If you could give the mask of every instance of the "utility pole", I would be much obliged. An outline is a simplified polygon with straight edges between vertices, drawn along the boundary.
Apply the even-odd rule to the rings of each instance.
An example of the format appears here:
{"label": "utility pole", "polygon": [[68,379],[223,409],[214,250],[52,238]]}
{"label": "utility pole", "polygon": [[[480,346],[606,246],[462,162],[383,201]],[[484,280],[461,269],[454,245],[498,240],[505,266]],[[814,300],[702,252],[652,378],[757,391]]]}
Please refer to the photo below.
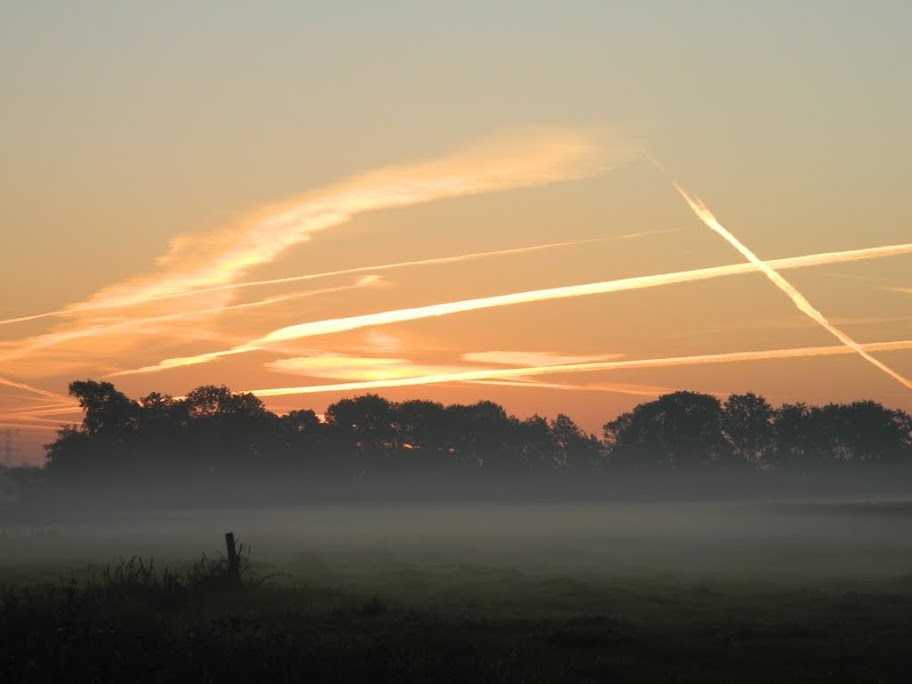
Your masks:
{"label": "utility pole", "polygon": [[4,453],[7,469],[11,468],[13,455],[14,455],[13,442],[14,435],[18,435],[19,430],[7,429],[4,432]]}

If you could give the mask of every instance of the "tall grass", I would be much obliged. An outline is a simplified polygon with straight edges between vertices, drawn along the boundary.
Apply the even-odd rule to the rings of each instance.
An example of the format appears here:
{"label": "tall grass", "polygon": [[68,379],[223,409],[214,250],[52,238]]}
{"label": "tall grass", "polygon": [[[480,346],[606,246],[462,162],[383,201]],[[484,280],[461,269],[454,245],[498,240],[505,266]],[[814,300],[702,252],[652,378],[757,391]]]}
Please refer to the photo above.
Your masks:
{"label": "tall grass", "polygon": [[908,682],[909,615],[912,608],[912,585],[906,577],[867,587],[850,583],[808,589],[801,584],[764,585],[708,579],[697,583],[669,578],[548,578],[507,569],[461,566],[442,574],[409,573],[406,587],[397,571],[371,573],[368,585],[339,576],[310,575],[306,584],[267,582],[252,571],[246,550],[237,579],[225,560],[204,557],[183,570],[172,570],[138,557],[106,565],[45,585],[10,587],[0,590],[0,682],[262,682],[558,682],[833,682]]}
{"label": "tall grass", "polygon": [[239,554],[239,573],[230,571],[227,561],[203,556],[184,571],[158,567],[154,560],[137,556],[105,565],[89,567],[82,577],[71,574],[59,577],[57,582],[34,586],[4,586],[0,590],[0,681],[156,681],[155,671],[171,661],[177,644],[186,639],[188,626],[199,612],[197,607],[209,597],[216,603],[261,585],[264,580],[251,569],[248,549],[242,548]]}

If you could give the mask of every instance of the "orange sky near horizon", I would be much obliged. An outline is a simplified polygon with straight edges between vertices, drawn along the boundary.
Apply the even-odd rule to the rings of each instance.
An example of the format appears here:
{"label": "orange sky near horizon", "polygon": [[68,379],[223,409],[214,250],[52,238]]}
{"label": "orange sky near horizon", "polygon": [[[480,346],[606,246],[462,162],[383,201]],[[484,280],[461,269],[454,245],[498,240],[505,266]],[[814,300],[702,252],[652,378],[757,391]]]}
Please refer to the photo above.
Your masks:
{"label": "orange sky near horizon", "polygon": [[903,181],[912,155],[912,98],[895,75],[912,50],[896,27],[912,11],[885,3],[860,16],[850,5],[807,2],[827,15],[780,5],[749,9],[698,1],[700,12],[652,0],[635,9],[580,2],[561,8],[424,7],[394,1],[385,9],[357,3],[357,13],[316,2],[267,13],[209,3],[128,10],[101,1],[81,15],[65,7],[50,15],[29,7],[0,9],[0,76],[12,103],[0,133],[8,153],[0,170],[0,293],[0,432],[11,429],[19,458],[38,463],[57,426],[81,420],[66,384],[75,379],[109,380],[134,399],[154,391],[179,395],[205,383],[258,392],[271,410],[323,409],[336,399],[374,391],[395,401],[419,397],[450,403],[491,399],[518,416],[568,414],[590,432],[637,403],[680,388],[717,394],[757,391],[774,403],[873,400],[912,412],[912,213]]}

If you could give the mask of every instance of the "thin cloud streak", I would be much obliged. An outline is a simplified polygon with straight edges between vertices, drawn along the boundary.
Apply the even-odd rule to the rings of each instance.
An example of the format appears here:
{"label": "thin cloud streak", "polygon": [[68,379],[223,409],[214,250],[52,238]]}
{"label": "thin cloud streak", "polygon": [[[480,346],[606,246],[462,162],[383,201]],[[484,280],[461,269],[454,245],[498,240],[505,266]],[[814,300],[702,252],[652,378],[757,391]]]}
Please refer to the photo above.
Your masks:
{"label": "thin cloud streak", "polygon": [[[844,345],[794,348],[633,360],[553,365],[549,366],[487,369],[381,381],[352,382],[305,386],[244,390],[261,397],[269,397],[315,393],[364,390],[496,379],[501,378],[509,379],[555,373],[585,372],[744,362],[797,358],[854,354],[855,350]],[[861,344],[866,351],[892,351],[912,349],[912,340]]]}
{"label": "thin cloud streak", "polygon": [[60,427],[60,419],[49,417],[71,414],[78,414],[82,412],[81,408],[73,398],[60,397],[65,400],[58,403],[26,407],[18,406],[8,411],[0,411],[0,422],[6,427],[16,428],[49,430],[53,427]]}
{"label": "thin cloud streak", "polygon": [[[674,229],[635,232],[621,235],[542,244],[449,256],[379,264],[280,278],[242,282],[188,290],[146,299],[142,304],[215,292],[293,283],[360,273],[395,270],[404,268],[467,262],[487,258],[523,254],[566,247],[629,239],[670,232]],[[45,318],[71,315],[76,312],[126,308],[137,305],[131,304],[89,305],[79,306],[14,318],[0,320],[0,325],[12,324]]]}
{"label": "thin cloud streak", "polygon": [[14,351],[0,356],[0,360],[12,360],[22,358],[33,352],[55,346],[68,341],[90,337],[102,336],[109,333],[149,326],[150,324],[177,320],[184,318],[193,318],[198,323],[201,316],[214,315],[244,309],[266,306],[287,301],[374,285],[376,280],[361,280],[351,285],[320,289],[275,296],[251,302],[152,316],[136,318],[57,333],[50,333],[37,337],[30,343],[23,344]]}
{"label": "thin cloud streak", "polygon": [[[737,329],[743,331],[749,328],[754,329],[798,329],[814,327],[815,324],[802,318],[797,320],[763,319],[757,319],[746,322],[740,321],[683,331],[669,333],[669,337],[679,339],[721,334]],[[868,326],[912,321],[912,316],[871,316],[867,317],[841,317],[832,319],[838,326]]]}
{"label": "thin cloud streak", "polygon": [[128,308],[137,305],[216,292],[293,283],[360,273],[394,270],[412,267],[466,262],[486,258],[522,254],[573,246],[628,239],[669,232],[674,229],[636,232],[622,235],[543,244],[441,257],[372,265],[280,278],[241,282],[202,288],[198,288],[149,298],[141,302],[118,304],[77,305],[72,307],[14,318],[0,320],[0,325],[5,325],[53,317],[66,316],[88,311],[95,311]]}
{"label": "thin cloud streak", "polygon": [[[59,418],[49,418],[41,416],[9,416],[23,425],[40,425],[61,427],[61,422]],[[81,412],[81,410],[77,408],[76,410],[68,413],[74,413]],[[49,415],[60,415],[60,413],[56,414],[46,414]],[[5,415],[3,419],[7,418]]]}
{"label": "thin cloud streak", "polygon": [[0,429],[25,430],[32,430],[36,432],[47,433],[49,430],[49,426],[44,424],[34,424],[11,422],[6,422],[0,419]]}
{"label": "thin cloud streak", "polygon": [[856,341],[832,323],[806,299],[803,294],[766,262],[761,259],[725,228],[699,199],[689,195],[676,181],[672,181],[675,188],[692,210],[705,225],[718,234],[731,245],[768,278],[779,289],[788,296],[797,309],[812,319],[848,348],[907,388],[912,390],[912,381],[872,356]]}
{"label": "thin cloud streak", "polygon": [[494,379],[492,380],[478,380],[470,381],[466,384],[545,389],[550,389],[564,391],[582,391],[601,392],[617,394],[624,394],[654,398],[664,393],[673,392],[673,388],[631,384],[627,383],[604,385],[583,385],[563,383],[553,383],[523,380],[516,380]]}
{"label": "thin cloud streak", "polygon": [[82,410],[78,403],[74,400],[70,400],[67,404],[64,403],[23,408],[19,408],[9,411],[4,414],[4,418],[27,416],[41,416],[81,412]]}
{"label": "thin cloud streak", "polygon": [[[642,289],[757,272],[752,263],[730,265],[627,278],[601,282],[528,291],[340,318],[317,321],[290,326],[273,331],[262,337],[229,349],[192,356],[167,359],[155,365],[113,373],[110,377],[152,372],[204,363],[221,357],[260,350],[287,341],[342,332],[374,326],[416,320],[504,306]],[[842,263],[912,253],[912,242],[904,244],[817,254],[773,260],[768,263],[782,269],[802,268],[820,265]]]}
{"label": "thin cloud streak", "polygon": [[67,400],[68,398],[57,393],[37,388],[27,384],[0,377],[0,385],[2,385],[26,391],[48,398],[62,400]]}
{"label": "thin cloud streak", "polygon": [[620,356],[616,354],[584,355],[570,355],[551,352],[533,352],[497,350],[493,351],[467,353],[462,356],[463,360],[469,362],[515,366],[538,366],[603,361]]}

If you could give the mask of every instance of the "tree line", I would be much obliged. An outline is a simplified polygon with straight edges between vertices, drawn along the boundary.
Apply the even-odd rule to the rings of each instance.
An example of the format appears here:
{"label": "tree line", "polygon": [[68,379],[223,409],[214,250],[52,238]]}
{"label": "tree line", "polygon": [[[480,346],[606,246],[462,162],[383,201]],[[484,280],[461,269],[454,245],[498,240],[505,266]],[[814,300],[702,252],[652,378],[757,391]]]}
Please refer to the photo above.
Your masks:
{"label": "tree line", "polygon": [[393,402],[372,393],[332,403],[321,418],[307,408],[279,416],[269,411],[255,395],[234,393],[224,386],[202,385],[180,398],[154,393],[133,401],[110,383],[87,380],[70,383],[69,390],[85,412],[81,424],[60,428],[56,440],[46,446],[45,477],[60,482],[111,475],[135,476],[166,474],[188,478],[293,471],[360,480],[418,472],[502,476],[590,476],[599,472],[695,472],[726,469],[766,471],[912,462],[912,416],[872,401],[814,406],[797,403],[775,407],[756,393],[733,394],[723,401],[711,395],[685,391],[665,394],[605,423],[601,439],[582,430],[568,416],[517,418],[492,401],[449,405],[423,400]]}

